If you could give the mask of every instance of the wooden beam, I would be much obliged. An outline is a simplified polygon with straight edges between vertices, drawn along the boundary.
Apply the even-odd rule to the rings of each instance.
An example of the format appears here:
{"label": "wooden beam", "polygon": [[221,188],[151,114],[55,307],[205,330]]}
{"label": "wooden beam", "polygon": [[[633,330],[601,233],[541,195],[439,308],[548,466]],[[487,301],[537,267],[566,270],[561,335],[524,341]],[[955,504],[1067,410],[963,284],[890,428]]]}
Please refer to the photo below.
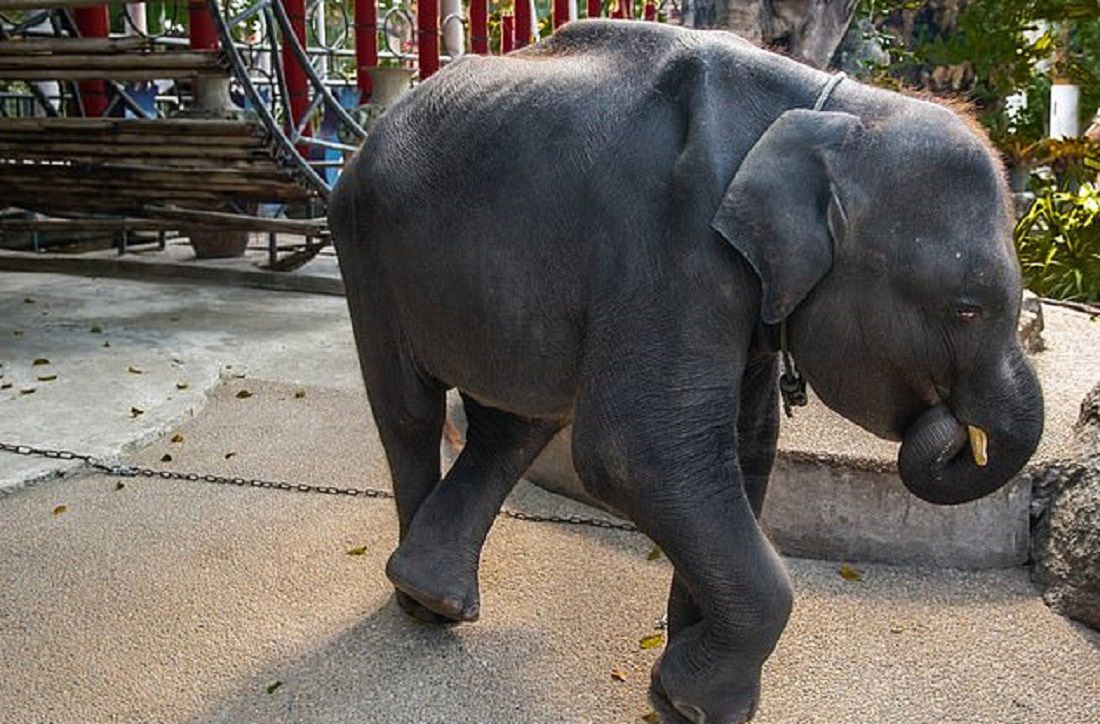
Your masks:
{"label": "wooden beam", "polygon": [[126,53],[114,55],[83,54],[19,55],[0,55],[0,75],[14,70],[118,70],[137,71],[149,69],[158,72],[166,70],[211,70],[224,71],[220,54],[212,52],[174,52]]}
{"label": "wooden beam", "polygon": [[151,68],[136,70],[117,70],[105,69],[97,70],[75,69],[40,70],[14,69],[0,69],[0,80],[25,81],[58,80],[91,80],[106,79],[122,81],[177,79],[198,76],[220,75],[227,74],[225,70],[218,68],[187,69],[183,68]]}
{"label": "wooden beam", "polygon": [[146,205],[143,210],[144,215],[154,218],[167,219],[183,222],[191,222],[208,224],[226,228],[296,234],[307,236],[321,236],[327,233],[326,222],[322,219],[307,220],[269,219],[221,212],[203,211],[167,206]]}
{"label": "wooden beam", "polygon": [[113,38],[84,38],[80,37],[18,38],[0,41],[0,55],[17,55],[21,56],[38,53],[65,54],[103,54],[145,50],[150,50],[153,46],[151,40],[138,36]]}
{"label": "wooden beam", "polygon": [[83,129],[113,130],[131,133],[223,135],[265,135],[266,131],[261,124],[251,121],[222,120],[214,119],[166,118],[149,119],[43,117],[39,118],[0,118],[0,130],[9,131],[54,130],[79,132]]}

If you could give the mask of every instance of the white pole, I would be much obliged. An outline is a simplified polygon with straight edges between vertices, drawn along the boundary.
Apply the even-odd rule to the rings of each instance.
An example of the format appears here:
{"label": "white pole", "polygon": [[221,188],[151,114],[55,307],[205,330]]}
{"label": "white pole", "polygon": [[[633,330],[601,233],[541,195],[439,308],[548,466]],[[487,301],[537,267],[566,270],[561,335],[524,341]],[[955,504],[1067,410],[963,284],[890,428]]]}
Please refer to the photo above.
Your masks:
{"label": "white pole", "polygon": [[130,22],[125,24],[125,34],[129,36],[141,34],[146,35],[148,34],[146,7],[145,3],[127,3],[126,9]]}
{"label": "white pole", "polygon": [[1054,138],[1072,138],[1080,135],[1079,120],[1080,88],[1076,85],[1056,82],[1051,86],[1050,101],[1050,124],[1049,137]]}
{"label": "white pole", "polygon": [[569,8],[568,16],[570,21],[574,21],[578,19],[578,5],[577,0],[569,0],[568,6]]}
{"label": "white pole", "polygon": [[453,18],[446,22],[442,29],[443,41],[443,53],[453,58],[457,58],[465,52],[465,29],[460,20],[462,16],[462,0],[441,0],[441,14],[444,19],[451,17]]}

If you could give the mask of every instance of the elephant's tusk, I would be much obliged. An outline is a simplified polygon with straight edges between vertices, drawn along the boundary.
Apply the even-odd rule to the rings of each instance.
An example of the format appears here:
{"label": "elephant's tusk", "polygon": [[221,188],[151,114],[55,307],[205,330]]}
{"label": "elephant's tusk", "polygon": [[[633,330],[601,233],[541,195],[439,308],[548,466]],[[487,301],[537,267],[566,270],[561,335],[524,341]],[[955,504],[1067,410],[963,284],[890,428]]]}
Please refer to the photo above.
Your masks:
{"label": "elephant's tusk", "polygon": [[975,462],[978,466],[983,467],[988,464],[988,437],[984,430],[968,424],[967,428],[972,455]]}

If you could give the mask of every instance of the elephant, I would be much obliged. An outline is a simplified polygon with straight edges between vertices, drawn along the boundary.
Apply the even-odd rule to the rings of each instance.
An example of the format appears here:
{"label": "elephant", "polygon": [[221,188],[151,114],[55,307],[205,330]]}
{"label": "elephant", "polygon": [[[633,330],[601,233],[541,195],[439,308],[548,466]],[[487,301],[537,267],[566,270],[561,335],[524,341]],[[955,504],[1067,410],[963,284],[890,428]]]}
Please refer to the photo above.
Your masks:
{"label": "elephant", "polygon": [[[778,442],[780,361],[786,354],[825,405],[880,437],[901,441],[897,465],[903,483],[919,498],[942,505],[960,504],[993,492],[1019,471],[1038,446],[1043,424],[1041,388],[1014,334],[1022,290],[1004,174],[991,146],[970,120],[945,105],[831,76],[721,31],[700,31],[644,22],[591,20],[566,24],[547,40],[503,57],[463,56],[392,105],[344,170],[330,198],[329,217],[369,403],[392,475],[400,539],[385,568],[399,606],[412,616],[444,624],[479,618],[478,569],[483,542],[507,494],[554,434],[571,423],[574,465],[589,494],[627,516],[662,549],[674,568],[667,605],[668,641],[651,674],[650,698],[665,720],[713,724],[751,720],[759,701],[761,670],[787,623],[794,595],[785,568],[757,524]],[[467,416],[467,442],[451,469],[440,477],[440,439],[447,389],[460,392]]]}

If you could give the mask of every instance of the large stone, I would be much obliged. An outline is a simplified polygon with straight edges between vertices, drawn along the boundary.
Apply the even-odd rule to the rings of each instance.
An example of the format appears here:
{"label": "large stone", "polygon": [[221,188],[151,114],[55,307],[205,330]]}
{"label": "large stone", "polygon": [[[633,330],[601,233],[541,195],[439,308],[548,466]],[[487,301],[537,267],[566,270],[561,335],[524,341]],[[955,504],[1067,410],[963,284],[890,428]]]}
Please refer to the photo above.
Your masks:
{"label": "large stone", "polygon": [[1032,543],[1033,579],[1044,591],[1044,600],[1055,610],[1100,630],[1100,383],[1083,400],[1075,432],[1082,453],[1078,459],[1048,468],[1035,487],[1033,508],[1034,524]]}

